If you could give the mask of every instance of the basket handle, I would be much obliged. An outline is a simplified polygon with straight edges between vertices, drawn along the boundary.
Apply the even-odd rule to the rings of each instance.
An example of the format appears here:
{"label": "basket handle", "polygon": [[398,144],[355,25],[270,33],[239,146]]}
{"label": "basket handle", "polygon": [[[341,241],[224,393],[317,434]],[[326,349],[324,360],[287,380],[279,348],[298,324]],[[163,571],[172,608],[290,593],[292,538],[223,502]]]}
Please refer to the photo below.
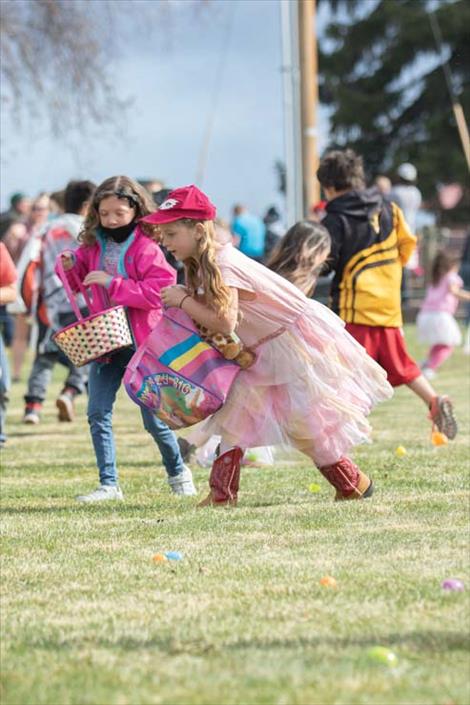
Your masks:
{"label": "basket handle", "polygon": [[[76,316],[79,321],[84,320],[82,315],[74,294],[71,288],[66,274],[63,265],[61,256],[59,255],[57,266],[57,272],[66,292],[68,299]],[[91,310],[91,302],[86,289],[78,277],[74,269],[69,270],[69,271],[74,283],[84,298],[89,310]]]}

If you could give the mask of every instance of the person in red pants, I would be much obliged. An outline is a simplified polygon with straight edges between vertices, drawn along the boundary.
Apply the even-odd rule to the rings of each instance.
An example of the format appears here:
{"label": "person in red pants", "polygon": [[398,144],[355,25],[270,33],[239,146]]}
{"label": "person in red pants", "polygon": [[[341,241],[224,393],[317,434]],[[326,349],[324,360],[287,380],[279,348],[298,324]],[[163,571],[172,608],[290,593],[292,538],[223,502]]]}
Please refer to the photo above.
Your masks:
{"label": "person in red pants", "polygon": [[321,161],[317,175],[328,202],[326,209],[327,215],[321,222],[329,231],[332,243],[331,252],[323,273],[334,272],[331,290],[332,308],[346,323],[347,330],[387,372],[388,380],[392,386],[406,385],[425,402],[433,425],[450,439],[456,438],[457,428],[452,402],[447,395],[439,397],[407,350],[403,333],[400,294],[402,270],[412,254],[416,244],[416,238],[411,232],[399,207],[393,202],[385,201],[377,188],[366,189],[362,158],[350,150],[329,152]]}

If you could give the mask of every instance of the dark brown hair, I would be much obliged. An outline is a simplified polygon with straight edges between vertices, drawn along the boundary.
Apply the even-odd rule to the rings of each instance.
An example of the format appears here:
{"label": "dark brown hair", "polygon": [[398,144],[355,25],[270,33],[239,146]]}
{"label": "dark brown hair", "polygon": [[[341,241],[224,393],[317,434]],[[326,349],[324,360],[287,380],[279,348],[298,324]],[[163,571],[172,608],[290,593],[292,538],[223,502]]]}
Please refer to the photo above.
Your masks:
{"label": "dark brown hair", "polygon": [[[83,226],[79,236],[79,241],[87,245],[93,245],[96,241],[96,232],[100,225],[99,209],[99,205],[102,200],[111,196],[115,196],[128,200],[130,206],[135,208],[135,219],[137,220],[156,210],[155,204],[147,191],[134,180],[125,176],[115,176],[107,179],[100,184],[96,189],[93,194]],[[152,228],[148,229],[143,227],[145,234],[149,237],[154,238],[154,232]]]}
{"label": "dark brown hair", "polygon": [[341,191],[355,189],[361,189],[365,187],[365,178],[362,157],[358,156],[352,149],[347,149],[343,151],[339,150],[335,150],[328,153],[322,159],[317,174],[317,178],[322,186],[328,188],[333,188],[337,191]]}
{"label": "dark brown hair", "polygon": [[431,278],[433,286],[437,286],[443,277],[459,262],[459,258],[455,255],[451,255],[443,251],[439,251],[434,257],[431,268]]}
{"label": "dark brown hair", "polygon": [[96,188],[96,184],[88,180],[82,181],[70,181],[67,185],[63,194],[63,205],[65,213],[74,213],[78,215],[86,202],[90,200]]}

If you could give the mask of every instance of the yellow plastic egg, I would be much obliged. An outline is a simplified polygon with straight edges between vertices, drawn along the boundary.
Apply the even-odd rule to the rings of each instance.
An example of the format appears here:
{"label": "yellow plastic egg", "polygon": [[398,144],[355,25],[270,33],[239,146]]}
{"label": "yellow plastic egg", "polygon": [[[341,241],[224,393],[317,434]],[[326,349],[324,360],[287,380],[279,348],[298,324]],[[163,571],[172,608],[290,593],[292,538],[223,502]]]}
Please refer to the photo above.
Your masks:
{"label": "yellow plastic egg", "polygon": [[392,667],[396,666],[398,661],[396,654],[390,650],[386,647],[378,646],[370,648],[367,652],[368,659],[371,661],[381,665]]}
{"label": "yellow plastic egg", "polygon": [[405,456],[407,455],[407,451],[405,447],[403,446],[398,446],[395,450],[395,455],[400,458]]}

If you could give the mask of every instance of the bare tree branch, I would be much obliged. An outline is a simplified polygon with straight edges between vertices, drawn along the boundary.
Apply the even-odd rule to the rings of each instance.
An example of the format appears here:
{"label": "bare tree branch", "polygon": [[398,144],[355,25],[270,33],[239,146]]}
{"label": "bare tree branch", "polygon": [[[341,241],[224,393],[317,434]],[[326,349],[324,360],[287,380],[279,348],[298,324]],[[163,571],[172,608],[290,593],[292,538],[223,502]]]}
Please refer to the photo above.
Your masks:
{"label": "bare tree branch", "polygon": [[[168,0],[0,0],[0,35],[1,45],[0,66],[2,110],[10,112],[18,129],[32,122],[46,119],[54,134],[62,137],[76,128],[82,129],[86,124],[117,123],[130,103],[130,98],[119,91],[112,80],[112,63],[119,56],[123,40],[133,29],[138,36],[143,37],[155,27],[157,18],[170,12],[173,4]],[[188,9],[206,5],[207,0],[187,0]]]}

